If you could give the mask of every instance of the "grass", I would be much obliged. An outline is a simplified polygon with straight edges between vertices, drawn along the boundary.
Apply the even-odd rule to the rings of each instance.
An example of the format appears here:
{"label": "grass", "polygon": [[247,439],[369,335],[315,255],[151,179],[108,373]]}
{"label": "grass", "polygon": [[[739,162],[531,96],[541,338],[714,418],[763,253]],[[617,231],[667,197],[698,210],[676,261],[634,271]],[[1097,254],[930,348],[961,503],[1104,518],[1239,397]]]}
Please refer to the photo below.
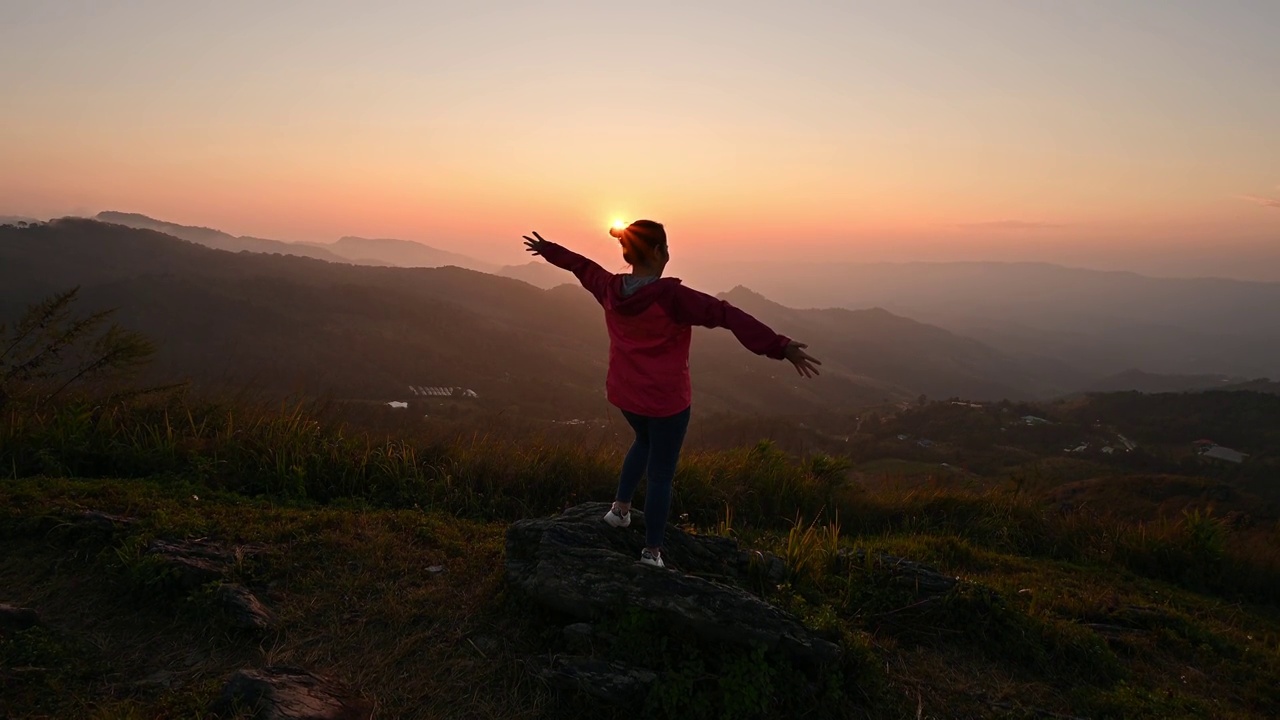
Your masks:
{"label": "grass", "polygon": [[[378,717],[620,717],[625,713],[542,687],[525,669],[526,658],[545,654],[563,621],[527,607],[502,582],[503,539],[508,522],[610,495],[621,448],[474,436],[375,438],[300,407],[266,410],[177,399],[135,406],[58,408],[0,418],[0,539],[0,600],[39,607],[49,625],[0,638],[0,717],[199,718],[232,670],[267,663],[294,664],[341,677],[379,704]],[[788,559],[786,582],[756,589],[847,649],[845,665],[803,679],[778,658],[715,647],[645,629],[646,617],[618,616],[616,630],[665,672],[647,711],[660,717],[765,717],[781,711],[818,717],[1043,717],[1045,713],[1091,717],[1258,717],[1280,714],[1280,527],[1235,527],[1202,510],[1146,523],[1047,507],[1025,492],[885,483],[870,491],[849,481],[850,463],[830,456],[792,457],[764,443],[726,452],[691,452],[677,476],[676,512],[689,529],[730,536]],[[264,639],[228,630],[205,589],[189,592],[172,586],[139,550],[154,538],[210,537],[269,546],[267,558],[235,568],[241,580],[263,590],[282,620],[280,630]],[[892,581],[880,552],[929,564],[963,581],[936,599]],[[86,509],[137,516],[142,523],[115,537],[74,531],[65,518]]]}
{"label": "grass", "polygon": [[856,467],[860,473],[877,478],[914,479],[934,479],[954,475],[956,471],[942,466],[937,463],[932,463],[894,458],[883,458],[862,463]]}
{"label": "grass", "polygon": [[[501,586],[502,525],[476,524],[432,512],[280,507],[270,502],[215,495],[193,500],[189,489],[147,482],[116,483],[35,479],[3,484],[5,554],[0,563],[0,581],[13,600],[40,608],[57,639],[18,637],[6,641],[3,668],[34,664],[46,671],[27,673],[25,683],[5,683],[0,715],[42,717],[198,717],[232,670],[265,663],[292,664],[338,675],[379,702],[382,717],[536,717],[547,702],[547,693],[530,685],[512,664],[521,650],[532,651],[537,639],[508,604]],[[264,640],[229,631],[198,593],[183,595],[162,590],[129,553],[116,552],[155,536],[212,537],[267,544],[274,558],[250,580],[265,588],[285,630]],[[78,508],[103,508],[144,518],[143,526],[118,540],[75,535],[61,520]],[[170,689],[139,687],[135,684],[159,673],[172,673]],[[477,637],[492,643],[491,658],[477,650]],[[85,657],[85,662],[60,669],[65,657]],[[43,662],[31,659],[33,645],[44,654]],[[442,564],[446,572],[436,575],[425,569]]]}

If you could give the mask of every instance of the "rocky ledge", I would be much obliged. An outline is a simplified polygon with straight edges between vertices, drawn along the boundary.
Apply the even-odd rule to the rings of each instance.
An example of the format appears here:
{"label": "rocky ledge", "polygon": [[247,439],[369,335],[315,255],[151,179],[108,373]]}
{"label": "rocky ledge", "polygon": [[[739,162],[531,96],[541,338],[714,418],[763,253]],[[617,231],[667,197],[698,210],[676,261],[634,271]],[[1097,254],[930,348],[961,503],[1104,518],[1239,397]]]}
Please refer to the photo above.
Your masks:
{"label": "rocky ledge", "polygon": [[[610,505],[603,503],[586,503],[569,509],[555,517],[518,521],[508,530],[506,546],[506,576],[509,582],[541,606],[580,621],[598,621],[632,608],[652,613],[666,626],[704,640],[779,651],[805,667],[836,661],[841,656],[841,647],[805,628],[796,618],[744,589],[754,581],[781,582],[787,570],[779,557],[741,549],[732,538],[694,536],[668,525],[664,549],[665,570],[637,562],[644,542],[644,513],[633,509],[630,528],[612,528],[601,520]],[[618,683],[632,689],[654,677],[653,673],[575,658],[572,671],[566,667],[567,657],[538,673],[550,682],[588,687],[607,686],[600,674],[618,674]],[[590,683],[578,683],[579,677],[591,677]]]}

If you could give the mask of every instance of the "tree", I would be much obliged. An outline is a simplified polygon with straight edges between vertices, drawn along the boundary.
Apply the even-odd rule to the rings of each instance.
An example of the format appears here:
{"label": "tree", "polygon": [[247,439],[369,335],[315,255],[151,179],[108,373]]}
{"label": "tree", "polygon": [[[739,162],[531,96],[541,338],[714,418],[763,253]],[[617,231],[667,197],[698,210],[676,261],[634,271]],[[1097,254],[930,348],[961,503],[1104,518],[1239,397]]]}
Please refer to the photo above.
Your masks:
{"label": "tree", "polygon": [[115,310],[109,310],[84,315],[73,312],[79,291],[78,287],[55,295],[28,307],[23,316],[10,328],[0,324],[0,409],[11,402],[26,401],[38,404],[52,400],[72,387],[133,369],[147,361],[155,352],[154,346],[141,334],[124,329],[115,324],[105,325]]}

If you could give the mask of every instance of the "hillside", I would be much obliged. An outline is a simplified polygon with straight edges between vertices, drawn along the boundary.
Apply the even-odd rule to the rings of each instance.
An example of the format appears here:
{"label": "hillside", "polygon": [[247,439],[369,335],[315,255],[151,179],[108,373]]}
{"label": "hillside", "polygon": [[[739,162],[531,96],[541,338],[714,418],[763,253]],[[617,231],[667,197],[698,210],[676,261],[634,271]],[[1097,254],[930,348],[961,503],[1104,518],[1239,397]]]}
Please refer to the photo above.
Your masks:
{"label": "hillside", "polygon": [[725,287],[741,283],[784,305],[804,307],[882,308],[980,340],[1000,351],[1030,360],[1052,357],[1075,375],[1062,377],[1072,389],[1085,386],[1089,381],[1137,367],[1146,372],[1176,375],[1280,376],[1280,288],[1280,284],[1205,278],[1154,278],[1126,272],[1104,272],[1037,263],[847,263],[800,264],[781,259],[770,263],[724,263],[698,271],[698,281]]}
{"label": "hillside", "polygon": [[[685,458],[667,571],[641,567],[609,549],[641,542],[641,529],[605,531],[584,523],[552,539],[605,543],[542,556],[542,562],[589,558],[594,574],[549,574],[545,588],[591,592],[608,579],[629,591],[584,624],[573,604],[551,608],[520,576],[531,548],[514,528],[551,522],[564,508],[594,520],[603,505],[573,506],[611,493],[622,449],[499,438],[445,442],[422,437],[378,439],[304,413],[166,401],[113,407],[88,426],[76,425],[77,407],[0,420],[0,464],[13,474],[0,483],[0,604],[0,701],[5,717],[204,717],[239,670],[288,667],[342,686],[344,697],[385,717],[596,718],[761,718],[1082,717],[1133,720],[1272,717],[1280,710],[1280,563],[1271,529],[1222,523],[1202,513],[1147,523],[1043,504],[1023,493],[944,488],[864,490],[841,480],[845,465],[832,456],[788,457],[767,444]],[[791,644],[752,646],[713,630],[755,621],[761,628],[786,622],[822,656]],[[662,587],[697,588],[759,613],[733,616],[721,604],[693,605]],[[737,554],[758,560],[705,577],[707,558],[681,549]],[[599,681],[581,683],[576,667]]]}
{"label": "hillside", "polygon": [[[1013,486],[1059,506],[1144,521],[1177,518],[1184,512],[1206,512],[1257,527],[1273,527],[1280,514],[1280,396],[1256,392],[1219,390],[1187,393],[1142,394],[1134,392],[1098,394],[1036,404],[945,402],[879,411],[867,419],[845,450],[873,485],[888,476],[907,485],[985,488]],[[1213,445],[1229,449],[1234,462],[1206,453]]]}
{"label": "hillside", "polygon": [[1242,379],[1221,375],[1164,375],[1146,372],[1136,369],[1131,369],[1121,373],[1097,380],[1080,389],[1083,392],[1122,392],[1133,391],[1145,393],[1158,393],[1181,392],[1226,388],[1243,383]]}
{"label": "hillside", "polygon": [[829,309],[821,310],[798,310],[787,308],[740,286],[719,296],[774,326],[790,328],[789,334],[800,339],[814,338],[813,343],[822,345],[824,362],[859,374],[893,383],[905,391],[936,397],[961,396],[978,399],[1043,397],[1059,393],[1061,388],[1042,378],[1017,361],[977,341],[876,308],[864,310]]}
{"label": "hillside", "polygon": [[522,281],[540,288],[549,289],[574,280],[571,276],[566,275],[563,271],[543,261],[539,260],[521,265],[513,265],[503,266],[497,274]]}
{"label": "hillside", "polygon": [[1272,394],[1280,394],[1280,382],[1270,380],[1266,378],[1262,378],[1253,380],[1246,381],[1227,386],[1225,389],[1230,390],[1240,390],[1269,393]]}
{"label": "hillside", "polygon": [[[927,376],[946,380],[919,387],[928,395],[1039,397],[1081,391],[1176,391],[1209,387],[1216,379],[1280,375],[1280,337],[1247,320],[1255,307],[1280,306],[1280,284],[1207,279],[1160,279],[1127,273],[1088,271],[1034,263],[946,263],[790,265],[784,262],[763,272],[758,265],[730,263],[714,269],[693,270],[695,281],[713,287],[725,281],[749,287],[783,305],[861,310],[871,307],[939,329],[983,346],[959,351],[954,360],[930,343],[943,342],[943,336],[915,338],[916,364],[952,365],[949,369],[931,367]],[[178,225],[135,214],[107,212],[100,219],[155,230],[218,249],[310,256],[332,262],[403,267],[455,266],[517,279],[547,290],[565,282],[565,275],[543,263],[498,267],[471,257],[404,240],[345,237],[333,243],[294,243],[235,236],[216,230]],[[893,345],[879,345],[875,353],[893,355]],[[879,366],[893,373],[900,365],[886,361]],[[905,384],[888,376],[877,376],[886,383]],[[1004,366],[993,380],[992,365]],[[805,277],[801,284],[786,277]]]}
{"label": "hillside", "polygon": [[[190,377],[205,385],[262,387],[274,391],[377,401],[404,400],[410,386],[470,387],[480,395],[475,406],[494,412],[510,409],[543,417],[599,417],[609,413],[602,392],[607,343],[599,308],[582,289],[570,286],[545,292],[518,281],[456,268],[410,269],[354,266],[286,256],[221,253],[160,234],[82,220],[65,220],[31,229],[7,228],[0,232],[3,283],[0,307],[11,318],[24,306],[59,289],[80,285],[86,309],[117,307],[119,321],[152,337],[161,347],[151,373],[156,380]],[[882,383],[834,372],[821,390],[775,381],[781,365],[730,346],[708,356],[696,374],[701,408],[792,414],[857,407],[898,395]]]}
{"label": "hillside", "polygon": [[25,216],[20,216],[0,215],[0,225],[15,225],[19,223],[26,223],[43,222],[37,219]]}
{"label": "hillside", "polygon": [[[431,268],[453,266],[520,280],[539,288],[548,289],[564,283],[567,276],[560,270],[540,261],[517,265],[497,266],[460,253],[443,250],[418,242],[392,238],[366,238],[347,235],[328,243],[316,241],[290,242],[245,236],[235,236],[217,229],[184,225],[155,219],[142,214],[103,210],[93,219],[134,228],[153,230],[211,248],[233,252],[277,253],[359,265]],[[0,225],[37,222],[32,218],[13,216],[0,216]]]}
{"label": "hillside", "polygon": [[[573,322],[577,306],[543,298],[542,292],[518,282],[456,268],[412,269],[361,267],[286,256],[221,253],[160,234],[81,220],[66,220],[0,240],[3,274],[12,279],[0,292],[0,301],[10,312],[59,287],[83,286],[82,298],[89,308],[117,307],[119,321],[152,336],[162,349],[151,372],[158,381],[190,376],[205,385],[261,387],[283,393],[332,394],[339,398],[403,399],[410,385],[471,387],[495,410],[509,405],[553,408],[556,413],[585,413],[599,406],[600,353],[583,348],[601,341],[587,322]],[[511,361],[517,354],[533,366]]]}
{"label": "hillside", "polygon": [[496,273],[497,267],[461,254],[442,250],[417,242],[390,238],[372,239],[350,236],[345,236],[330,244],[312,243],[315,247],[322,248],[357,264],[377,264],[401,267],[432,267],[455,266],[487,273]]}
{"label": "hillside", "polygon": [[[259,384],[285,392],[319,393],[373,401],[403,400],[409,386],[471,387],[483,398],[471,406],[495,411],[508,407],[555,417],[596,417],[608,412],[601,395],[606,341],[595,304],[561,272],[543,265],[539,273],[564,280],[546,291],[515,280],[458,268],[400,268],[360,266],[273,254],[221,254],[162,234],[69,218],[33,228],[5,227],[0,252],[5,261],[0,308],[10,318],[28,303],[60,289],[82,284],[84,300],[93,307],[120,307],[120,320],[162,342],[155,378],[190,377],[206,384]],[[821,383],[798,382],[784,365],[745,354],[728,332],[699,330],[691,360],[701,408],[769,415],[826,415],[918,397],[994,400],[1048,398],[1082,386],[1064,383],[1064,371],[1045,362],[1004,353],[976,340],[881,309],[793,309],[740,286],[721,296],[792,337],[808,342],[825,364]],[[1166,376],[1134,370],[1094,383],[1098,387],[1187,388],[1222,382],[1221,376]],[[537,370],[516,358],[537,359]]]}
{"label": "hillside", "polygon": [[98,214],[94,219],[139,229],[149,229],[212,248],[234,252],[274,253],[307,257],[333,262],[378,266],[409,267],[435,267],[454,266],[489,273],[497,273],[497,267],[462,254],[441,250],[418,242],[389,238],[372,239],[346,235],[331,243],[315,242],[289,242],[245,236],[236,236],[211,228],[189,226],[158,220],[141,214],[106,211]]}
{"label": "hillside", "polygon": [[323,248],[305,244],[245,236],[235,236],[216,229],[182,225],[154,219],[141,214],[110,211],[97,213],[95,219],[108,223],[123,225],[131,228],[152,230],[207,247],[233,252],[274,253],[314,258],[331,262],[346,262],[347,259]]}

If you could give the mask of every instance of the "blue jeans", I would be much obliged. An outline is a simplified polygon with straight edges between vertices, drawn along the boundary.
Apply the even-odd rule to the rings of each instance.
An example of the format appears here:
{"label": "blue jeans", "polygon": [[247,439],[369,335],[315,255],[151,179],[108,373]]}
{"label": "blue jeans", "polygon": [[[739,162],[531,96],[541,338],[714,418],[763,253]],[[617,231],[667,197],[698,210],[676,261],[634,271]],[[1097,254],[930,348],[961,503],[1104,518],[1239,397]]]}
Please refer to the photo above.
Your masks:
{"label": "blue jeans", "polygon": [[623,411],[623,415],[635,432],[635,439],[623,462],[616,498],[617,502],[630,503],[640,480],[647,470],[647,487],[645,507],[646,546],[656,548],[661,548],[670,509],[673,478],[690,418],[690,407],[680,413],[668,417],[654,418]]}

